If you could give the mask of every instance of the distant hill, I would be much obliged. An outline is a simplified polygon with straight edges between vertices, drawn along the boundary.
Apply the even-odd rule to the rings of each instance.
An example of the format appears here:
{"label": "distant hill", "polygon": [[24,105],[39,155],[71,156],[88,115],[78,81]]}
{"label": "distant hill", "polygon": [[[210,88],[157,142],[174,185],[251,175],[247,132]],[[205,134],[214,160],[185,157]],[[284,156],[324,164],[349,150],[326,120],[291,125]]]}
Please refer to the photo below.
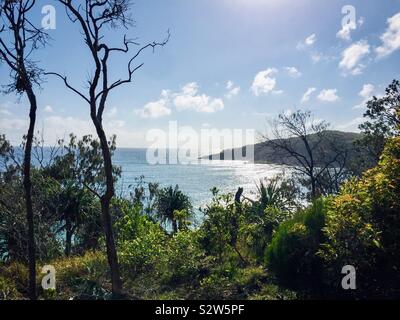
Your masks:
{"label": "distant hill", "polygon": [[[282,154],[276,155],[271,142],[262,142],[254,145],[255,163],[280,164],[293,165],[297,164],[294,159],[291,159]],[[333,138],[336,142],[340,142],[349,152],[349,160],[357,155],[355,154],[353,142],[363,136],[359,133],[335,131],[330,130],[325,132],[331,141]],[[223,150],[220,154],[216,154],[203,157],[203,159],[208,159],[213,160],[211,158],[224,160],[224,156],[225,152],[232,151],[232,158],[234,161],[234,153],[243,151],[244,155],[246,146],[230,150]],[[304,145],[300,139],[296,137],[287,139],[298,153],[305,154]],[[325,151],[329,152],[330,145],[322,146],[320,147],[325,149]],[[310,141],[316,138],[314,134],[309,136]]]}

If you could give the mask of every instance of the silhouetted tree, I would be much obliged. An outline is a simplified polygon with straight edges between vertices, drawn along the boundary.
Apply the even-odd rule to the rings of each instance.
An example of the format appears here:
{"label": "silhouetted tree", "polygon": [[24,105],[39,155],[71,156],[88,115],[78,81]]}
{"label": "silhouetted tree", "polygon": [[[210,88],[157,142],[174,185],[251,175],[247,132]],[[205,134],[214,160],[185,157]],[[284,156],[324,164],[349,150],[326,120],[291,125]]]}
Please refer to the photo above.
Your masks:
{"label": "silhouetted tree", "polygon": [[329,124],[324,121],[315,121],[311,112],[299,110],[291,113],[282,113],[273,124],[272,129],[272,138],[265,136],[265,144],[272,147],[274,151],[272,157],[281,159],[284,164],[291,165],[294,170],[299,174],[300,181],[302,185],[310,189],[310,198],[315,200],[318,196],[338,192],[340,184],[347,178],[346,165],[349,151],[341,139],[337,138],[335,132],[328,130]]}
{"label": "silhouetted tree", "polygon": [[169,33],[167,39],[160,43],[154,42],[141,47],[131,56],[127,66],[127,76],[111,82],[109,78],[110,58],[115,53],[129,53],[132,45],[140,45],[124,36],[122,47],[109,46],[112,40],[106,41],[105,32],[108,28],[128,28],[133,22],[130,12],[131,0],[82,0],[78,1],[66,0],[58,0],[66,9],[70,21],[78,24],[94,65],[94,74],[90,77],[88,92],[84,93],[69,83],[66,77],[58,73],[49,73],[62,79],[66,87],[83,99],[90,106],[90,115],[100,141],[105,171],[105,191],[100,195],[103,223],[106,241],[108,262],[110,266],[112,282],[112,289],[114,296],[119,296],[122,292],[122,286],[117,255],[112,227],[112,222],[110,210],[110,204],[115,192],[114,185],[112,159],[110,148],[103,126],[103,116],[109,94],[115,89],[125,84],[132,82],[134,73],[144,65],[142,63],[134,67],[134,63],[144,49],[165,45],[169,39]]}
{"label": "silhouetted tree", "polygon": [[7,0],[1,1],[0,14],[1,19],[0,30],[0,62],[4,62],[10,69],[11,84],[6,85],[6,93],[14,92],[21,95],[25,94],[29,101],[30,107],[29,118],[30,118],[28,131],[26,136],[23,169],[26,206],[26,215],[28,227],[28,248],[29,270],[29,295],[31,299],[36,299],[36,270],[35,249],[34,226],[34,216],[32,200],[31,159],[31,153],[36,119],[37,101],[34,89],[34,85],[40,85],[43,70],[38,67],[36,62],[31,57],[32,53],[40,47],[45,45],[47,41],[47,34],[35,26],[29,18],[29,14],[34,10],[36,0]]}

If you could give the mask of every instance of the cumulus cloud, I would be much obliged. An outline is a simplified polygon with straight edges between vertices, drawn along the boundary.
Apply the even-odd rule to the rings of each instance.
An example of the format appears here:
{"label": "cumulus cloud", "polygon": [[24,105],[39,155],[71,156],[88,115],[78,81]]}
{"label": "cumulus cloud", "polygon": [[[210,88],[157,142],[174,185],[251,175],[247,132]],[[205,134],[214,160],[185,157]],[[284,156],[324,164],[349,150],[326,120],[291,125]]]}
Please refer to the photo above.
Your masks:
{"label": "cumulus cloud", "polygon": [[[144,107],[135,110],[136,114],[143,118],[157,118],[170,115],[174,106],[179,111],[192,110],[201,113],[213,113],[224,109],[224,103],[222,99],[218,98],[213,98],[205,94],[200,94],[198,84],[194,81],[183,86],[179,92],[172,92],[169,90],[164,90],[161,92],[161,96],[159,100],[147,103]],[[229,92],[232,96],[238,93],[239,88],[235,87],[233,83],[228,82],[227,87],[229,87]]]}
{"label": "cumulus cloud", "polygon": [[199,87],[196,82],[185,84],[187,85],[183,86],[181,92],[174,95],[173,103],[178,111],[189,110],[193,110],[197,112],[206,113],[213,113],[224,109],[224,103],[221,99],[217,98],[213,98],[207,95],[198,93]]}
{"label": "cumulus cloud", "polygon": [[305,103],[309,101],[312,94],[313,93],[317,90],[316,89],[315,87],[311,87],[309,88],[308,88],[306,92],[304,94],[301,100],[301,103]]}
{"label": "cumulus cloud", "polygon": [[253,83],[251,87],[251,91],[257,96],[270,93],[274,93],[278,94],[283,92],[279,90],[275,90],[276,84],[277,82],[275,77],[273,77],[278,71],[277,69],[273,68],[269,68],[267,69],[259,72],[255,77]]}
{"label": "cumulus cloud", "polygon": [[348,73],[354,75],[362,74],[362,70],[366,67],[362,62],[363,58],[370,53],[370,47],[366,40],[362,40],[351,45],[342,52],[342,58],[338,66],[347,74]]}
{"label": "cumulus cloud", "polygon": [[168,106],[168,102],[166,98],[162,98],[157,101],[147,103],[143,108],[135,110],[136,114],[143,118],[157,118],[170,115],[171,114],[171,110]]}
{"label": "cumulus cloud", "polygon": [[375,90],[375,86],[372,84],[364,84],[360,92],[359,91],[359,96],[363,98],[362,102],[359,104],[353,107],[355,109],[359,109],[364,108],[367,102],[374,96]]}
{"label": "cumulus cloud", "polygon": [[382,44],[378,47],[375,50],[379,58],[381,58],[389,55],[400,48],[400,12],[388,19],[387,22],[388,26],[385,32],[380,37]]}
{"label": "cumulus cloud", "polygon": [[359,93],[360,96],[366,99],[371,97],[373,92],[374,92],[375,88],[375,86],[371,84],[364,84],[362,89]]}
{"label": "cumulus cloud", "polygon": [[303,74],[295,67],[286,67],[285,69],[289,76],[293,78],[298,78]]}
{"label": "cumulus cloud", "polygon": [[339,98],[339,96],[337,94],[337,89],[324,89],[319,93],[318,98],[320,101],[327,102],[334,102],[338,100]]}
{"label": "cumulus cloud", "polygon": [[229,99],[239,94],[239,93],[241,89],[239,86],[235,86],[235,85],[232,81],[228,81],[226,85],[226,88],[228,92],[224,95]]}

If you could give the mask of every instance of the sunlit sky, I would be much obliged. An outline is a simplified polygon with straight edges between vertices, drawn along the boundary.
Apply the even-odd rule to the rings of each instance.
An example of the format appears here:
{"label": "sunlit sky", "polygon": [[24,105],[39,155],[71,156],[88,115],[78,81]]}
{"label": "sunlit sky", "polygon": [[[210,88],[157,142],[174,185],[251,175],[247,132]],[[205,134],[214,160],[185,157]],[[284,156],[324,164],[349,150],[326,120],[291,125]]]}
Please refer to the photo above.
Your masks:
{"label": "sunlit sky", "polygon": [[[171,33],[170,42],[163,48],[144,52],[137,62],[146,64],[135,75],[134,82],[114,92],[108,102],[105,123],[108,134],[118,134],[118,145],[122,147],[146,147],[145,134],[152,128],[167,129],[169,121],[177,121],[179,126],[190,126],[197,130],[204,128],[255,129],[262,132],[266,129],[268,119],[275,117],[279,112],[301,108],[313,111],[318,119],[328,120],[334,128],[346,131],[356,131],[364,111],[363,102],[373,95],[381,94],[392,79],[400,77],[400,0],[367,1],[266,0],[136,0],[133,9],[136,26],[126,32],[129,38],[135,38],[142,44],[155,40],[164,40],[168,28]],[[33,19],[40,23],[42,5],[53,4],[57,10],[57,29],[48,31],[52,38],[51,45],[37,53],[37,58],[44,69],[65,74],[76,87],[84,87],[87,76],[94,69],[76,25],[72,25],[55,1],[40,0]],[[61,82],[49,77],[38,94],[39,107],[37,128],[43,131],[47,145],[71,132],[81,135],[94,132],[87,105],[79,98],[65,89]],[[0,130],[15,144],[19,143],[27,128],[28,105],[25,100],[12,95],[1,95],[0,100]],[[356,8],[356,21],[351,28],[342,28],[342,8],[347,4]],[[112,64],[112,77],[117,78],[126,73],[126,61],[130,56],[117,55]],[[0,65],[0,83],[7,83],[8,69]],[[113,42],[123,38],[124,31],[112,32]]]}

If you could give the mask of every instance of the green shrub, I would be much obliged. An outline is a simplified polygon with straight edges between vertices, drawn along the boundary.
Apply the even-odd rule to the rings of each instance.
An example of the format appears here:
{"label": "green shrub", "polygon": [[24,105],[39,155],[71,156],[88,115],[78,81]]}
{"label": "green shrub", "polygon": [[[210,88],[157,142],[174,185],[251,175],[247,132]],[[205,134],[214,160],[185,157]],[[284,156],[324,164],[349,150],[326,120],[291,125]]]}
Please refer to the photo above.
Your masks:
{"label": "green shrub", "polygon": [[202,267],[201,264],[205,258],[205,253],[200,247],[198,240],[198,232],[194,231],[180,231],[173,236],[169,241],[167,246],[165,249],[167,252],[167,262],[164,276],[168,283],[175,285],[183,283],[190,283],[194,281],[197,282]]}
{"label": "green shrub", "polygon": [[140,220],[136,226],[135,236],[132,238],[125,238],[118,240],[118,251],[120,262],[125,272],[132,278],[143,272],[149,272],[153,271],[157,272],[157,268],[161,268],[165,265],[166,253],[166,245],[168,236],[161,227],[144,216],[140,216]]}
{"label": "green shrub", "polygon": [[323,239],[322,229],[325,223],[326,207],[326,201],[322,199],[316,201],[308,208],[298,213],[291,219],[282,223],[274,234],[271,242],[266,250],[265,256],[267,265],[276,277],[279,283],[291,288],[297,289],[306,288],[312,290],[318,290],[322,283],[322,261],[316,254]]}
{"label": "green shrub", "polygon": [[[56,269],[56,299],[101,299],[106,298],[110,290],[108,271],[108,266],[106,256],[100,252],[87,252],[82,256],[66,257],[55,260],[50,263]],[[43,292],[43,298],[55,298],[53,293]]]}
{"label": "green shrub", "polygon": [[20,293],[19,293],[15,284],[9,279],[11,278],[7,278],[2,275],[0,275],[0,300],[14,300],[21,299],[22,297]]}
{"label": "green shrub", "polygon": [[388,141],[379,163],[377,167],[366,172],[360,180],[352,180],[345,185],[340,194],[332,200],[327,216],[327,224],[324,230],[327,240],[320,252],[329,267],[329,279],[337,294],[344,294],[340,287],[341,270],[344,265],[352,265],[356,268],[357,276],[357,290],[352,292],[352,295],[361,298],[391,298],[400,297],[400,167],[400,136]]}

